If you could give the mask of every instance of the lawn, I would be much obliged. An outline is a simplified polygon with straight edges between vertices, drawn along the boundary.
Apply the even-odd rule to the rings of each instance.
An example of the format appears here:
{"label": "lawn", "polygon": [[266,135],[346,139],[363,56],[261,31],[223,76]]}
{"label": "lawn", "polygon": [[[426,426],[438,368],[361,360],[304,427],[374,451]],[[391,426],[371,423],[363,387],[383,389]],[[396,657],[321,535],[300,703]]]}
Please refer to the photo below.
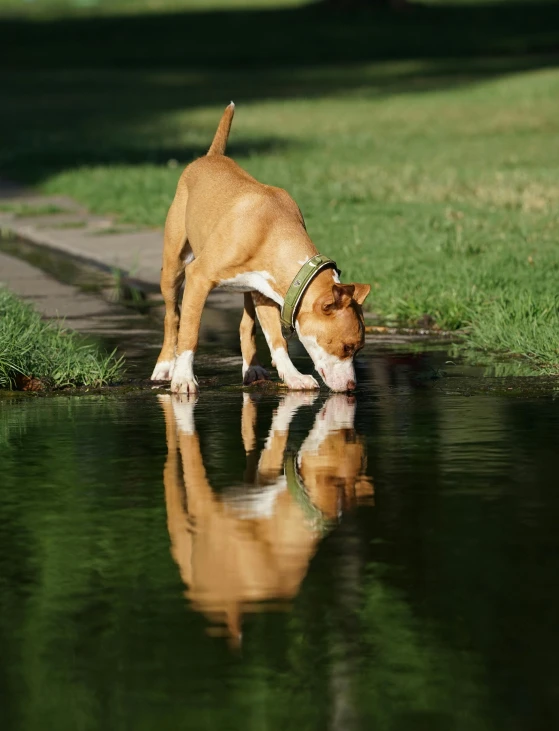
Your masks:
{"label": "lawn", "polygon": [[39,390],[79,386],[101,386],[112,382],[122,375],[122,362],[111,355],[102,354],[96,346],[87,342],[75,332],[65,329],[61,325],[43,321],[39,314],[4,288],[0,288],[0,389]]}
{"label": "lawn", "polygon": [[[374,284],[368,307],[383,321],[413,322],[429,314],[441,328],[466,330],[466,344],[487,352],[522,355],[538,370],[558,373],[559,161],[559,9],[554,2],[438,3],[406,13],[333,13],[319,6],[295,7],[296,3],[252,2],[253,8],[212,12],[194,7],[178,13],[178,3],[137,3],[142,12],[131,14],[131,2],[119,0],[107,16],[103,1],[83,17],[53,1],[55,10],[3,21],[10,68],[0,73],[4,92],[0,162],[5,175],[33,184],[46,192],[70,194],[97,212],[117,213],[124,221],[161,227],[182,166],[207,148],[224,105],[232,98],[238,104],[229,152],[258,179],[287,188],[299,203],[318,249],[336,259],[347,280],[365,280]],[[0,11],[11,3],[0,0]]]}

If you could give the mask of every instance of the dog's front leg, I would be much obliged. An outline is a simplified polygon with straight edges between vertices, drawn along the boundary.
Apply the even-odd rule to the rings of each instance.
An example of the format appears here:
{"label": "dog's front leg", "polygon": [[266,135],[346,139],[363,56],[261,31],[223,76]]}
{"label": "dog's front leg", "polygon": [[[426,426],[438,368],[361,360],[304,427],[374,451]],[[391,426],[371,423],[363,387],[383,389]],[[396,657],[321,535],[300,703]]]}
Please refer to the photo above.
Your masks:
{"label": "dog's front leg", "polygon": [[289,357],[286,340],[283,336],[281,328],[280,309],[276,303],[258,292],[253,292],[253,298],[257,315],[270,350],[273,363],[277,370],[280,377],[289,388],[295,390],[305,390],[318,389],[319,385],[313,376],[301,374],[294,365]]}
{"label": "dog's front leg", "polygon": [[255,306],[250,292],[244,293],[244,308],[243,315],[240,326],[240,335],[241,349],[243,360],[242,372],[243,378],[243,385],[247,386],[256,381],[261,380],[269,380],[270,377],[268,373],[260,364],[257,357],[255,335],[255,318],[256,320]]}
{"label": "dog's front leg", "polygon": [[193,394],[197,392],[198,386],[193,371],[193,364],[194,354],[197,348],[202,310],[208,295],[213,287],[212,283],[202,272],[197,260],[188,267],[188,274],[183,297],[177,347],[177,354],[171,384],[171,392],[176,393],[186,393]]}

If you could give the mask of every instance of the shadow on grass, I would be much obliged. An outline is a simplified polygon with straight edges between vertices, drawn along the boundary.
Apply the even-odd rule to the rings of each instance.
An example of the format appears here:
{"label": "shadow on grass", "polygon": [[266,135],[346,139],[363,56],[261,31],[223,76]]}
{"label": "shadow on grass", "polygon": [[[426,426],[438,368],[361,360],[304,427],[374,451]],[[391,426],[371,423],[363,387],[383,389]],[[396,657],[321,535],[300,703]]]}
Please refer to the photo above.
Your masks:
{"label": "shadow on grass", "polygon": [[519,2],[432,6],[412,6],[411,12],[395,14],[387,11],[339,13],[317,4],[293,8],[194,12],[65,19],[49,22],[3,21],[3,52],[13,68],[122,68],[178,68],[239,67],[334,64],[383,59],[424,58],[552,52],[559,50],[559,9],[556,2],[527,1]]}
{"label": "shadow on grass", "polygon": [[[140,148],[139,144],[109,143],[102,149],[89,146],[87,129],[84,129],[83,144],[68,145],[65,141],[64,149],[43,147],[39,152],[28,149],[16,149],[13,157],[2,166],[8,176],[23,183],[35,184],[59,171],[79,167],[90,167],[112,165],[164,165],[181,167],[177,172],[177,178],[185,161],[190,161],[206,153],[209,144],[196,146],[179,146],[169,147],[157,144],[157,141],[145,141],[145,145]],[[264,140],[231,143],[228,147],[228,152],[233,158],[280,151],[293,144],[278,138]]]}
{"label": "shadow on grass", "polygon": [[[199,130],[189,128],[189,145],[173,144],[178,137],[172,115],[186,109],[225,104],[232,98],[241,102],[281,99],[309,99],[344,93],[368,97],[453,87],[557,63],[553,53],[559,49],[559,8],[556,2],[517,2],[511,4],[417,7],[408,13],[373,12],[337,13],[319,5],[255,11],[198,12],[44,21],[4,20],[3,49],[7,62],[1,75],[4,111],[0,123],[0,164],[4,175],[35,184],[56,172],[81,165],[165,163],[170,157],[186,161],[206,151],[213,130],[202,124]],[[281,138],[243,140],[236,137],[230,153],[240,155],[285,149],[292,142]]]}

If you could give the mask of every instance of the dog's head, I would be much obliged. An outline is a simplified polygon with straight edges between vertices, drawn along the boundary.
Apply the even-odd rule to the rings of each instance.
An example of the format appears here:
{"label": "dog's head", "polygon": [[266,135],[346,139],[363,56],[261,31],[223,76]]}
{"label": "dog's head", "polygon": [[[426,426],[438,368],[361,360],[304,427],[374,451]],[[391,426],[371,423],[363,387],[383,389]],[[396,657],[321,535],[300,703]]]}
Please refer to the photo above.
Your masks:
{"label": "dog's head", "polygon": [[355,389],[355,372],[353,364],[353,357],[364,345],[364,323],[362,305],[371,289],[369,284],[344,284],[334,283],[330,289],[318,297],[314,302],[311,310],[301,311],[297,319],[296,328],[300,340],[312,359],[316,369],[328,387],[334,391],[343,392]]}

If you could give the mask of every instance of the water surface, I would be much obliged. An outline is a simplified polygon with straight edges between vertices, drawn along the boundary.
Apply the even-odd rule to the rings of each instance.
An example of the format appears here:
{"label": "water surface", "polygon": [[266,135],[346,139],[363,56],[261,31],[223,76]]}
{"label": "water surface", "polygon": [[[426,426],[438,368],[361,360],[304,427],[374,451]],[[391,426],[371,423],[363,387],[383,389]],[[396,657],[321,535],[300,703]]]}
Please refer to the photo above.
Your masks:
{"label": "water surface", "polygon": [[[0,721],[3,729],[217,729],[545,729],[556,728],[559,720],[558,536],[559,506],[555,465],[559,412],[552,385],[524,393],[517,379],[479,379],[479,373],[446,365],[446,353],[369,349],[363,354],[357,397],[268,393],[251,396],[207,386],[196,403],[153,393],[0,400]],[[218,372],[227,383],[239,380],[235,358],[223,361]]]}

